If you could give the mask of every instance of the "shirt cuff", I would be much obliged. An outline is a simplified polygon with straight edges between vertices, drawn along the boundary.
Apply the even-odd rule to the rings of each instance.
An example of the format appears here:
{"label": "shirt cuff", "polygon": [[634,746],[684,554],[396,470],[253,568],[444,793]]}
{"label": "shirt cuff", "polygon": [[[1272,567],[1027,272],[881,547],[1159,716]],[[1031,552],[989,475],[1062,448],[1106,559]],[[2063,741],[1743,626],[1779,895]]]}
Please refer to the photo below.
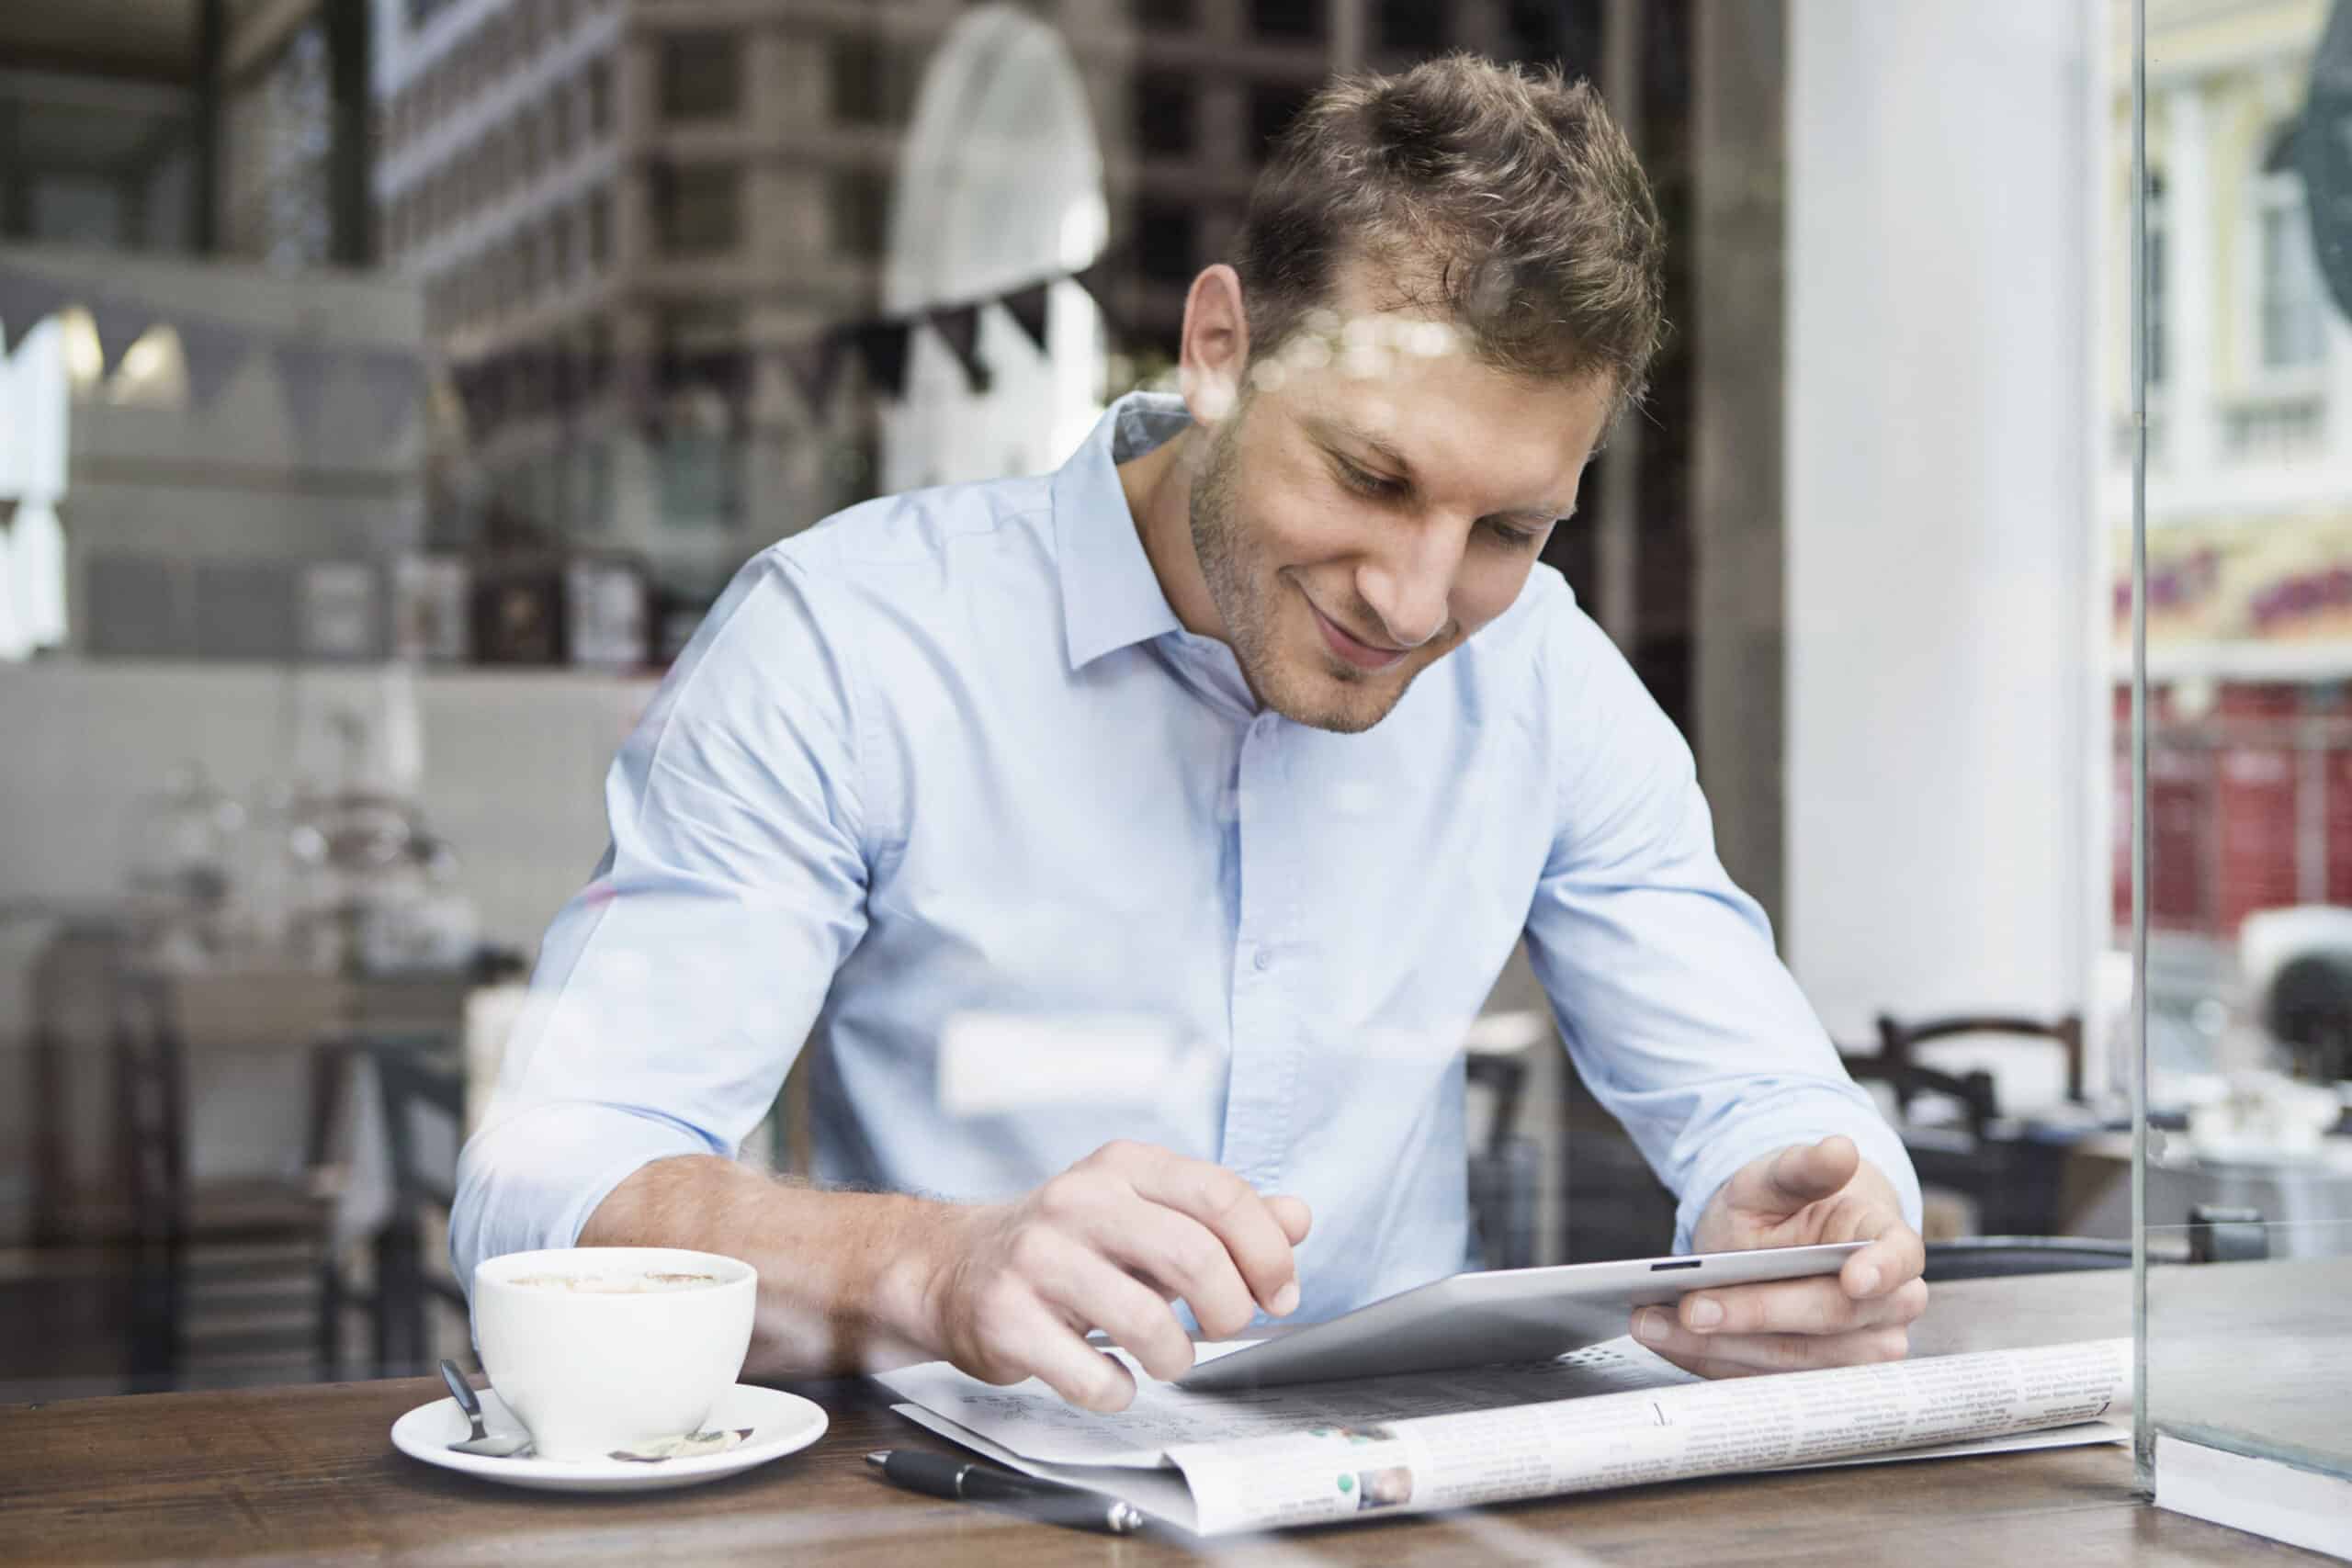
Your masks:
{"label": "shirt cuff", "polygon": [[708,1140],[676,1122],[613,1105],[590,1102],[543,1103],[501,1118],[477,1133],[461,1156],[449,1230],[450,1262],[469,1296],[474,1269],[481,1261],[508,1253],[573,1247],[584,1224],[609,1193],[636,1170],[657,1159],[717,1152]]}
{"label": "shirt cuff", "polygon": [[1906,1222],[1916,1232],[1922,1224],[1922,1202],[1917,1176],[1897,1134],[1870,1104],[1833,1092],[1775,1105],[1767,1120],[1737,1127],[1736,1135],[1714,1142],[1693,1165],[1677,1209],[1674,1252],[1690,1253],[1695,1226],[1720,1187],[1748,1162],[1792,1145],[1815,1142],[1837,1133],[1849,1136],[1856,1145],[1862,1159],[1875,1167],[1894,1187]]}

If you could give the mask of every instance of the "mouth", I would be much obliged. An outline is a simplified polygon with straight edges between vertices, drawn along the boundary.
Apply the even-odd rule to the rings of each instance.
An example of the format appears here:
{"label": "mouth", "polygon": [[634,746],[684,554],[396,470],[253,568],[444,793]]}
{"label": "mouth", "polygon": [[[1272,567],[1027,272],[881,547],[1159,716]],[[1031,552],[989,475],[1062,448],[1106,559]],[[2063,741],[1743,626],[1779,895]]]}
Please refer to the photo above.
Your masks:
{"label": "mouth", "polygon": [[1368,643],[1350,634],[1321,612],[1309,598],[1307,603],[1327,644],[1337,656],[1354,668],[1368,673],[1377,673],[1393,668],[1404,660],[1411,650],[1392,649]]}

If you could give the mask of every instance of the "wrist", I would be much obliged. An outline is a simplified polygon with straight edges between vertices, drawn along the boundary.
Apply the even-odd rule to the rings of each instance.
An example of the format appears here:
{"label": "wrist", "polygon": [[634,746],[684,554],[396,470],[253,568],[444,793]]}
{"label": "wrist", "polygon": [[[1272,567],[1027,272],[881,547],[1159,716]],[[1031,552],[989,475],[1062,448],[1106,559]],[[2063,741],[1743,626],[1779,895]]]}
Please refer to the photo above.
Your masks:
{"label": "wrist", "polygon": [[961,1238],[977,1209],[951,1202],[910,1199],[896,1235],[881,1250],[870,1293],[877,1329],[887,1337],[928,1359],[947,1358],[944,1300],[956,1259],[962,1253]]}

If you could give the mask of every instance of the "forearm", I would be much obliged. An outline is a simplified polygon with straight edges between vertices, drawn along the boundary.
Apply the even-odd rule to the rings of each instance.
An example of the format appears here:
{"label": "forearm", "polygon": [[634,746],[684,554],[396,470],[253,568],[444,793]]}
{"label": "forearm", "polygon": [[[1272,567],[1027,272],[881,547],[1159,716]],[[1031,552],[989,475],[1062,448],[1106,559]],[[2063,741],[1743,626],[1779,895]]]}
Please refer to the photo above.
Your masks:
{"label": "forearm", "polygon": [[749,1262],[759,1273],[759,1304],[747,1371],[772,1376],[842,1375],[941,1355],[931,1307],[932,1261],[942,1237],[967,1211],[951,1204],[891,1194],[828,1191],[776,1179],[714,1156],[662,1159],[642,1167],[613,1190],[582,1226],[579,1245],[673,1247],[724,1254]]}

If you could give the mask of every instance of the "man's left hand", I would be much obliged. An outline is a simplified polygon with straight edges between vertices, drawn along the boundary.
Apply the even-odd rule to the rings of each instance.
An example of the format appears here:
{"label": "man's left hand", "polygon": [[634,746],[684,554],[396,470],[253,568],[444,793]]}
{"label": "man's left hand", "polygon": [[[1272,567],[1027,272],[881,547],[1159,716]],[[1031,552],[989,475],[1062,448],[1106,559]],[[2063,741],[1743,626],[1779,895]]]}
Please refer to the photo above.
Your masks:
{"label": "man's left hand", "polygon": [[1676,1306],[1637,1308],[1632,1325],[1636,1338],[1667,1359],[1702,1376],[1721,1377],[1901,1359],[1908,1351],[1908,1326],[1925,1309],[1928,1298],[1922,1239],[1905,1222],[1893,1184],[1842,1135],[1790,1146],[1743,1166],[1713,1197],[1693,1232],[1694,1251],[1710,1252],[1858,1241],[1871,1243],[1847,1258],[1838,1274],[1693,1292]]}

